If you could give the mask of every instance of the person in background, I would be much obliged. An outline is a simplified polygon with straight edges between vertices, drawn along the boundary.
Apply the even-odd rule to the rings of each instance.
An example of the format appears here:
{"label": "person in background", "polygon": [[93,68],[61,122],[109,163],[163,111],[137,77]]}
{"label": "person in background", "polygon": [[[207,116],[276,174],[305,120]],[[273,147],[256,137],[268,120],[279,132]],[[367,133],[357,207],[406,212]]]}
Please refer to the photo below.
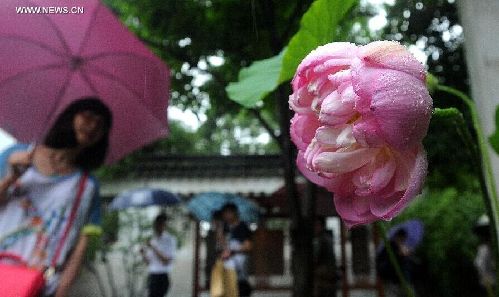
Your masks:
{"label": "person in background", "polygon": [[169,234],[166,230],[167,215],[161,212],[155,219],[153,223],[153,237],[146,242],[146,247],[141,249],[143,257],[148,266],[148,289],[149,297],[164,297],[168,292],[170,285],[169,275],[172,270],[176,252],[177,242],[176,238]]}
{"label": "person in background", "polygon": [[317,218],[314,227],[313,251],[314,269],[315,280],[314,287],[314,297],[331,297],[336,296],[336,285],[337,279],[336,260],[332,235],[326,228],[326,222],[325,218]]}
{"label": "person in background", "polygon": [[248,280],[249,276],[248,267],[248,253],[253,249],[252,237],[252,233],[247,224],[240,220],[237,206],[232,203],[227,203],[221,210],[223,219],[226,225],[226,240],[227,246],[222,254],[222,258],[227,264],[225,265],[233,266],[236,271],[239,293],[239,297],[250,297],[252,289]]}
{"label": "person in background", "polygon": [[[385,246],[376,258],[376,266],[379,277],[384,281],[385,287],[385,293],[387,297],[393,297],[404,296],[400,281],[395,269],[390,261],[389,255]],[[406,244],[408,235],[406,229],[399,229],[389,241],[391,248],[400,267],[402,273],[409,286],[412,286],[412,268],[411,251]]]}
{"label": "person in background", "polygon": [[[50,269],[53,273],[47,277],[43,296],[67,297],[69,289],[76,276],[83,260],[89,236],[101,233],[99,227],[100,205],[97,181],[93,177],[87,178],[86,172],[96,169],[104,162],[107,152],[112,121],[112,115],[109,109],[97,98],[86,97],[71,103],[59,116],[41,144],[34,146],[17,144],[0,154],[0,253],[8,253],[18,255],[27,265],[43,270],[49,268],[55,259],[56,265],[55,270]],[[78,206],[72,213],[74,204]],[[76,204],[78,196],[81,203]]]}
{"label": "person in background", "polygon": [[493,292],[495,291],[496,283],[495,281],[496,277],[496,270],[491,243],[490,224],[489,219],[487,215],[482,215],[479,219],[474,228],[474,232],[479,240],[479,244],[475,258],[474,263],[476,269],[479,277],[480,283],[483,289],[482,296],[494,296]]}

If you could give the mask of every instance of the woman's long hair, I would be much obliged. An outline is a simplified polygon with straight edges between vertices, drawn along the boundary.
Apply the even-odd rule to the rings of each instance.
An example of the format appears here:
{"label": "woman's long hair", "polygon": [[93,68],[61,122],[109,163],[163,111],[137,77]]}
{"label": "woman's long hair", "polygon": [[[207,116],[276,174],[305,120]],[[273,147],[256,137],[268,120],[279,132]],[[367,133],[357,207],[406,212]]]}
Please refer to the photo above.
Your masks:
{"label": "woman's long hair", "polygon": [[108,107],[98,98],[94,97],[85,97],[71,103],[59,116],[50,130],[47,134],[44,141],[44,145],[56,149],[68,149],[77,147],[78,143],[76,138],[76,134],[74,130],[73,121],[76,114],[85,111],[90,111],[103,117],[103,134],[100,140],[95,144],[82,150],[75,160],[74,165],[84,170],[92,170],[97,168],[102,165],[106,157],[109,144],[109,135],[112,125],[112,114]]}

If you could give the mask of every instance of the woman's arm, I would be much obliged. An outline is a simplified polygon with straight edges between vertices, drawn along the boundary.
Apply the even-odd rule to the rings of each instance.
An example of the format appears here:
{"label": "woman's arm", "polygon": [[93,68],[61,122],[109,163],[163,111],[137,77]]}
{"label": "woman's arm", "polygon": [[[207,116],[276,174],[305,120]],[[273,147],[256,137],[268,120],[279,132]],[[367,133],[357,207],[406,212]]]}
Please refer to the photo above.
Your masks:
{"label": "woman's arm", "polygon": [[74,250],[69,257],[66,264],[64,269],[61,274],[59,286],[56,292],[55,297],[66,297],[69,291],[70,287],[77,275],[82,263],[88,243],[88,235],[81,234],[77,244]]}
{"label": "woman's arm", "polygon": [[4,178],[0,180],[0,205],[5,202],[6,202],[7,198],[8,188],[9,190],[10,186],[14,184],[17,179],[18,178],[13,175],[10,174]]}

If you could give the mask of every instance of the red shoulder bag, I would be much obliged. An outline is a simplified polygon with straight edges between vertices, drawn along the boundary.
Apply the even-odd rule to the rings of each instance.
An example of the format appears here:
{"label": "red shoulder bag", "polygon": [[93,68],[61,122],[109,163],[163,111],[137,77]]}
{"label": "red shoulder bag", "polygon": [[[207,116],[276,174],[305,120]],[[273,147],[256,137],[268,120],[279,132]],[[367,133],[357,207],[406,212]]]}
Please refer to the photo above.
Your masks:
{"label": "red shoulder bag", "polygon": [[2,297],[37,297],[42,296],[45,285],[45,276],[54,272],[59,257],[65,242],[76,217],[86,184],[88,174],[84,173],[80,179],[79,188],[73,205],[70,214],[69,220],[65,227],[62,237],[58,244],[51,262],[51,266],[45,271],[30,267],[29,268],[22,258],[15,254],[4,252],[0,252],[0,260],[4,259],[8,259],[18,264],[0,264],[0,293]]}

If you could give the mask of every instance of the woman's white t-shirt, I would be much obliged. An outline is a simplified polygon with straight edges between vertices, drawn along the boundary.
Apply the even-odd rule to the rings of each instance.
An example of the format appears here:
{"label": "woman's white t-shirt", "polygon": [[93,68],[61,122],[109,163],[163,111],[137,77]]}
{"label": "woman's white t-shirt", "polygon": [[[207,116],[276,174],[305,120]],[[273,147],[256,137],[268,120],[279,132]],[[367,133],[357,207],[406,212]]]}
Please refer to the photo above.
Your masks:
{"label": "woman's white t-shirt", "polygon": [[[52,260],[69,220],[71,209],[75,201],[83,174],[81,170],[65,176],[46,176],[37,171],[34,167],[30,167],[9,190],[8,202],[0,207],[0,252],[6,252],[18,255],[29,265],[38,267],[43,266],[47,267],[51,266]],[[80,232],[86,223],[98,223],[99,217],[98,190],[96,181],[92,178],[87,178],[80,205],[56,263],[62,266],[70,252],[77,242]],[[5,175],[7,157],[15,150],[11,149],[0,155],[0,178]],[[58,281],[58,273],[47,281],[46,295],[55,292]],[[23,148],[19,145],[17,151]]]}

